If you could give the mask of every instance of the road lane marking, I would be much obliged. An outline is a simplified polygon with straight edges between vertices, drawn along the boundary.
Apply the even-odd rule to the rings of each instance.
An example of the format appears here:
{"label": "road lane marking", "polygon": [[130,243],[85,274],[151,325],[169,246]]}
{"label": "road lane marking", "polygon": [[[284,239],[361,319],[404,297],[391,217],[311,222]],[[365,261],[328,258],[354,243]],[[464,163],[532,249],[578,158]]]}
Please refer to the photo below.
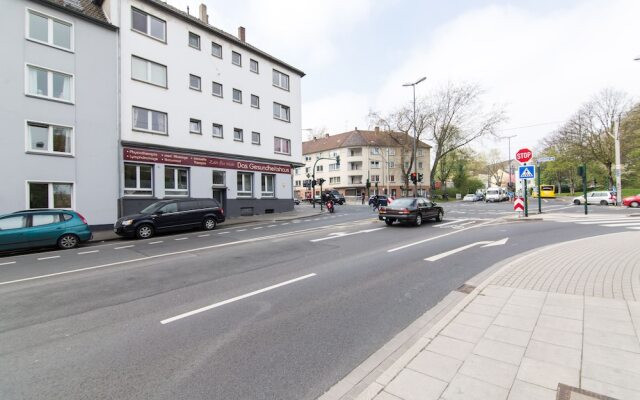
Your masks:
{"label": "road lane marking", "polygon": [[211,235],[209,234],[199,234],[201,235],[197,235],[197,237],[207,237]]}
{"label": "road lane marking", "polygon": [[275,227],[278,225],[269,225],[268,228]]}
{"label": "road lane marking", "polygon": [[92,251],[87,251],[76,253],[79,255],[89,254],[93,253],[97,253],[100,251],[98,250],[90,250]]}
{"label": "road lane marking", "polygon": [[485,225],[489,224],[493,222],[493,220],[490,220],[483,223],[477,224],[464,228],[457,230],[452,231],[444,234],[408,244],[395,248],[386,251],[389,252],[393,252],[424,243],[444,237],[455,234],[463,232],[467,230],[478,228]]}
{"label": "road lane marking", "polygon": [[160,321],[161,324],[166,324],[206,311],[250,297],[287,285],[312,277],[316,276],[315,272],[310,274],[306,275],[283,282],[261,289],[242,295],[197,309]]}
{"label": "road lane marking", "polygon": [[219,235],[231,233],[228,231],[223,231],[225,232],[220,232],[218,233]]}
{"label": "road lane marking", "polygon": [[187,237],[183,237],[181,238],[176,238],[173,240],[178,241],[190,239]]}
{"label": "road lane marking", "polygon": [[623,227],[628,226],[626,227],[632,226],[636,226],[640,225],[640,221],[636,222],[617,223],[605,224],[604,224],[601,226],[606,227]]}
{"label": "road lane marking", "polygon": [[282,225],[280,226],[289,225],[288,221],[287,223],[283,223],[279,225]]}
{"label": "road lane marking", "polygon": [[[0,282],[0,286],[52,277],[81,272],[105,268],[120,265],[160,258],[189,253],[242,244],[295,236],[306,233],[316,232],[320,229],[330,229],[334,226],[328,226],[324,227],[314,227],[288,232],[247,239],[190,249],[149,256],[94,266],[81,268],[43,275],[36,276],[8,281]],[[60,256],[53,256],[55,258]]]}
{"label": "road lane marking", "polygon": [[260,226],[262,227],[258,227],[252,228],[255,230],[262,229],[265,227]]}
{"label": "road lane marking", "polygon": [[433,262],[451,255],[479,245],[488,244],[492,242],[490,241],[482,241],[474,243],[473,243],[442,253],[424,259],[425,261],[429,261]]}
{"label": "road lane marking", "polygon": [[15,261],[10,261],[12,262],[8,262],[0,263],[0,266],[14,264],[17,262]]}
{"label": "road lane marking", "polygon": [[151,245],[154,244],[163,243],[163,241],[155,241],[153,242],[152,242],[147,243]]}
{"label": "road lane marking", "polygon": [[376,228],[365,230],[358,231],[354,232],[333,232],[329,234],[332,235],[324,238],[310,240],[310,242],[317,242],[334,239],[357,234],[364,233],[368,233],[376,231],[383,229],[387,229],[384,227],[380,227],[382,228]]}
{"label": "road lane marking", "polygon": [[124,246],[116,247],[113,249],[122,249],[134,247],[136,245],[128,245]]}
{"label": "road lane marking", "polygon": [[240,230],[236,230],[236,232],[243,232],[247,230],[248,229],[238,229]]}
{"label": "road lane marking", "polygon": [[437,227],[441,227],[449,225],[454,224],[468,220],[464,218],[463,219],[459,219],[448,222],[435,225],[433,226]]}
{"label": "road lane marking", "polygon": [[48,256],[50,257],[45,257],[37,258],[38,261],[52,259],[60,258],[60,256]]}

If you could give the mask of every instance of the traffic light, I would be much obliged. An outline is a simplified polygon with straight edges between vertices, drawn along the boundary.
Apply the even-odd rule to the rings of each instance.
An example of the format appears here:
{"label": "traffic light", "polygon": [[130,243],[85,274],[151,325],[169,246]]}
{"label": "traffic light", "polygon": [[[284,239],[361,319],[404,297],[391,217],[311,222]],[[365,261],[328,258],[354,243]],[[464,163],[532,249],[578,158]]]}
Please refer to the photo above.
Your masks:
{"label": "traffic light", "polygon": [[412,174],[411,172],[410,179],[411,177],[411,182],[414,182],[412,183],[417,184],[417,175],[414,171]]}
{"label": "traffic light", "polygon": [[316,186],[317,185],[317,181],[315,179],[313,180],[312,180],[311,184],[312,186]]}
{"label": "traffic light", "polygon": [[423,175],[424,174],[420,173],[418,175],[418,182],[423,182]]}
{"label": "traffic light", "polygon": [[319,178],[317,181],[320,186],[322,186],[325,181],[325,179],[323,178]]}
{"label": "traffic light", "polygon": [[339,168],[340,164],[340,156],[338,155],[336,155],[336,164]]}

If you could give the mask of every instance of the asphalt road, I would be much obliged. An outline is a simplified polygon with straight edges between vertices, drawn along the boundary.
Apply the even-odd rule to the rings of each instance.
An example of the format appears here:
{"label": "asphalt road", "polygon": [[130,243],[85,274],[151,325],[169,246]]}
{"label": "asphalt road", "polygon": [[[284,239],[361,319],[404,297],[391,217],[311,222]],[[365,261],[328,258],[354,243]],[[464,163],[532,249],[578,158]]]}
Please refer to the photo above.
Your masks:
{"label": "asphalt road", "polygon": [[[509,204],[445,204],[445,220],[441,223],[430,222],[420,227],[386,226],[365,206],[341,206],[335,214],[275,224],[269,223],[217,228],[211,232],[188,232],[141,241],[123,240],[67,251],[52,251],[0,258],[0,399],[312,399],[319,396],[394,336],[466,280],[503,259],[548,244],[623,230],[631,227],[542,221],[506,221],[501,217],[513,215]],[[561,201],[548,201],[542,211],[574,214],[584,210]],[[634,211],[594,206],[589,210],[621,219]]]}

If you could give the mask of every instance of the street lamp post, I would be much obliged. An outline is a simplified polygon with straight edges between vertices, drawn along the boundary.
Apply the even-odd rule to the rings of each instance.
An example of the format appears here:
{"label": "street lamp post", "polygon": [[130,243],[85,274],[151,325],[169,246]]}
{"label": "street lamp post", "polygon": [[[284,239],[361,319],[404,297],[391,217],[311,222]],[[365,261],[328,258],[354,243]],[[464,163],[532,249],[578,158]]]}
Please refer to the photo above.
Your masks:
{"label": "street lamp post", "polygon": [[509,188],[511,191],[512,183],[512,157],[510,144],[510,140],[518,135],[512,135],[510,136],[499,137],[502,139],[507,139],[508,141],[508,145],[509,165]]}
{"label": "street lamp post", "polygon": [[[418,174],[417,169],[417,140],[416,117],[416,105],[415,86],[427,79],[423,77],[412,83],[407,83],[402,85],[406,87],[411,86],[413,89],[413,128],[414,132],[413,153],[413,168],[416,175]],[[414,197],[417,197],[417,179],[414,185]]]}

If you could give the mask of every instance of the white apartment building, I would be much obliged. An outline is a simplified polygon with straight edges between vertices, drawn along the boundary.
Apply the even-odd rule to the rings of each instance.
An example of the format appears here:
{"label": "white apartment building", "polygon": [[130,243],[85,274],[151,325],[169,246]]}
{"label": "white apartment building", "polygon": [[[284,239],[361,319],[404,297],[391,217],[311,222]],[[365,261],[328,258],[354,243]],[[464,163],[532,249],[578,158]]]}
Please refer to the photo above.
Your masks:
{"label": "white apartment building", "polygon": [[[396,197],[407,195],[409,190],[413,190],[413,184],[408,188],[403,172],[409,170],[413,138],[405,134],[397,132],[383,132],[377,128],[373,131],[355,130],[334,135],[327,135],[302,143],[302,151],[306,166],[294,169],[295,196],[302,199],[311,197],[311,189],[304,186],[304,181],[311,179],[315,176],[315,180],[325,179],[323,189],[335,189],[347,197],[355,198],[364,192],[368,195],[377,193]],[[430,169],[430,146],[418,140],[416,156],[418,173],[423,174],[423,182],[418,184],[418,194],[423,195],[427,192]],[[315,186],[316,195],[320,195],[320,186]],[[336,156],[340,156],[340,166],[335,161]],[[369,180],[370,187],[366,188]]]}
{"label": "white apartment building", "polygon": [[301,165],[301,79],[305,73],[245,42],[245,28],[239,27],[237,37],[209,25],[206,6],[201,5],[198,18],[158,0],[105,0],[101,5],[111,22],[120,27],[120,170],[119,210],[121,215],[136,212],[157,199],[172,197],[214,197],[223,204],[227,216],[248,215],[291,210],[293,193],[292,168]]}

